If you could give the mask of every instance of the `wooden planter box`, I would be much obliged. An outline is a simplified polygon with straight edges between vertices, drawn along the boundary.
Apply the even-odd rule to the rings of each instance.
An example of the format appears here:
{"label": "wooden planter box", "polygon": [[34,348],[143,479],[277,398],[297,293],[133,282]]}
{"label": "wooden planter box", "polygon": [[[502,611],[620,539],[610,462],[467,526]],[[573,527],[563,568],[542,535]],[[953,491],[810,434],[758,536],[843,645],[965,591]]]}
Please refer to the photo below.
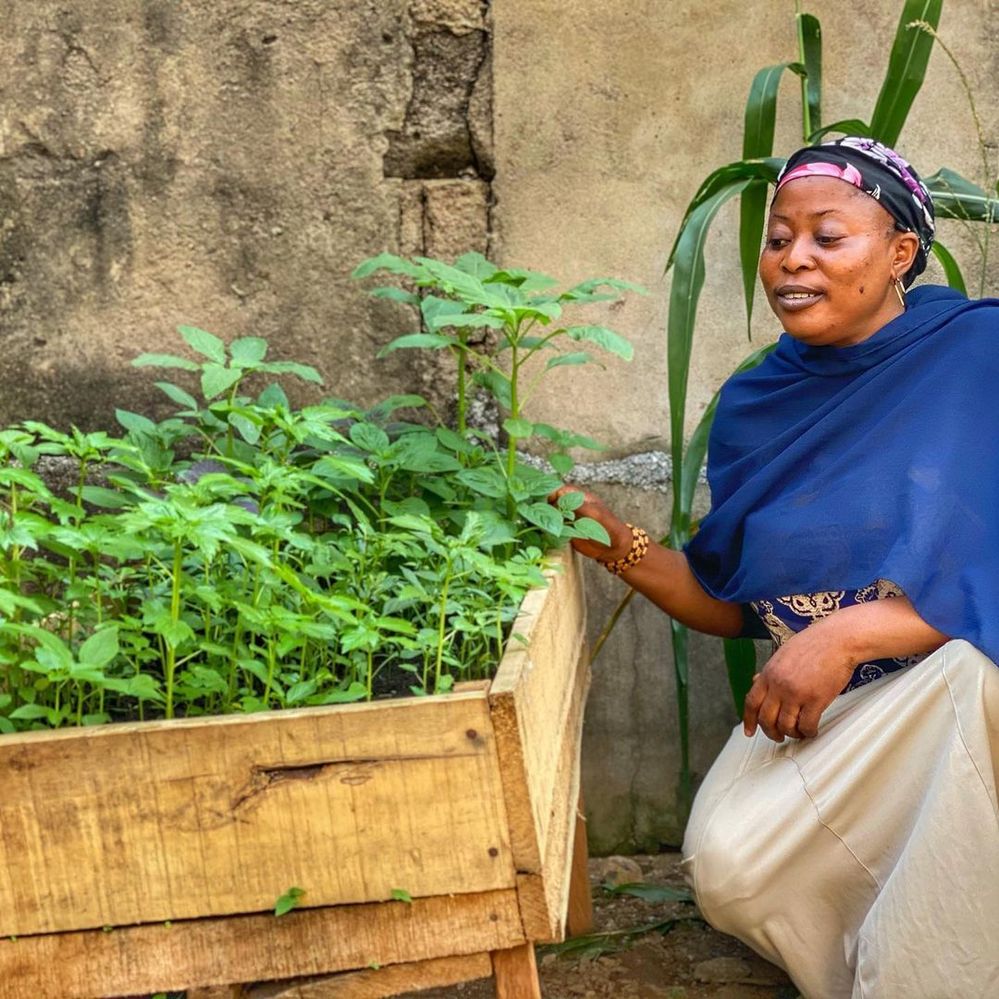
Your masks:
{"label": "wooden planter box", "polygon": [[[574,558],[561,555],[561,571],[550,573],[550,587],[528,594],[514,628],[527,642],[512,641],[494,679],[447,695],[261,714],[127,724],[0,737],[0,993],[7,999],[88,999],[339,973],[321,985],[298,985],[285,995],[379,996],[496,973],[498,994],[521,997],[537,994],[531,943],[564,937],[575,842],[581,905],[585,907],[585,832],[576,836],[581,726],[589,676],[582,586]],[[306,889],[298,909],[275,918],[274,901],[292,885]],[[409,893],[413,902],[392,901],[396,888]],[[248,990],[278,996],[281,988]]]}

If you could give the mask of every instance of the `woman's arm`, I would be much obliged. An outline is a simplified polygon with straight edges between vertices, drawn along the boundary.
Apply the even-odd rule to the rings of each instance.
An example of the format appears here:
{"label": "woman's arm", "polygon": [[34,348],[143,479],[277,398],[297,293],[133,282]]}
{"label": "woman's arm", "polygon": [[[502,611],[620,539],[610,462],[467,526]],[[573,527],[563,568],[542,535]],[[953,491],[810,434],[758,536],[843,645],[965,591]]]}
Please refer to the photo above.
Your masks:
{"label": "woman's arm", "polygon": [[821,715],[849,681],[854,669],[862,663],[882,658],[911,655],[934,651],[947,642],[948,637],[927,624],[906,597],[893,597],[842,608],[815,622],[785,642],[757,675],[745,702],[744,730],[749,737],[760,727],[769,738],[781,743],[785,737],[806,738],[817,734]]}
{"label": "woman's arm", "polygon": [[[716,600],[706,592],[693,575],[684,554],[650,541],[647,553],[638,564],[625,570],[620,576],[628,585],[644,595],[669,615],[687,626],[706,633],[726,637],[734,637],[740,634],[743,624],[741,605]],[[611,539],[611,546],[583,539],[573,540],[573,547],[583,555],[605,562],[610,562],[627,556],[632,544],[631,530],[598,497],[575,486],[563,486],[549,498],[553,503],[566,492],[584,492],[584,502],[576,511],[576,516],[593,518],[606,529]]]}

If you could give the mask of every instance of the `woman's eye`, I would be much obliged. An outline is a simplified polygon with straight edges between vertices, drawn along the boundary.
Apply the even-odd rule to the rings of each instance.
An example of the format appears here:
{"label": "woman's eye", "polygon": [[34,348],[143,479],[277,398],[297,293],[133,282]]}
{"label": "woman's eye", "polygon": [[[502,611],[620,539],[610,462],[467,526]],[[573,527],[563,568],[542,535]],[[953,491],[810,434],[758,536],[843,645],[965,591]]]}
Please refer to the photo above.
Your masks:
{"label": "woman's eye", "polygon": [[834,235],[820,234],[816,236],[816,241],[821,245],[826,245],[826,246],[835,244],[841,237]]}
{"label": "woman's eye", "polygon": [[771,237],[767,239],[767,249],[776,250],[780,249],[787,244],[788,240],[780,237]]}

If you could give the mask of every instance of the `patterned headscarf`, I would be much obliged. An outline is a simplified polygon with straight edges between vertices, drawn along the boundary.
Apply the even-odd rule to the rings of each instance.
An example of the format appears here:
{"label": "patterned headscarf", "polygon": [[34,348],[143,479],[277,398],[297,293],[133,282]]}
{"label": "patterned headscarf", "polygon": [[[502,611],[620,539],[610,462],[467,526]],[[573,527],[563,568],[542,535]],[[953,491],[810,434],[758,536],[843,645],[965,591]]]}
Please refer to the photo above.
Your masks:
{"label": "patterned headscarf", "polygon": [[904,277],[906,287],[924,270],[934,237],[935,227],[933,203],[928,189],[911,165],[890,148],[873,139],[850,136],[798,150],[788,160],[777,179],[776,191],[792,180],[806,176],[831,176],[845,181],[877,200],[895,221],[897,230],[914,232],[920,243],[914,263]]}

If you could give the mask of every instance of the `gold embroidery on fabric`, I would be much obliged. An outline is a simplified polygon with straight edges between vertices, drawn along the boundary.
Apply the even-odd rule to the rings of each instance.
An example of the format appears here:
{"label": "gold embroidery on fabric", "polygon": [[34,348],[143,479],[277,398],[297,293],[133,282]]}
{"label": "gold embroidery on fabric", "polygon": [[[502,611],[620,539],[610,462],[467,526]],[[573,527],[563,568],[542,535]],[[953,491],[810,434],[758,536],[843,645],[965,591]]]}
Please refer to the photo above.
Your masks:
{"label": "gold embroidery on fabric", "polygon": [[779,647],[796,633],[794,629],[776,614],[772,602],[763,600],[758,602],[752,602],[751,606],[758,615],[769,632],[775,648]]}
{"label": "gold embroidery on fabric", "polygon": [[903,590],[890,580],[878,579],[872,583],[858,590],[855,597],[856,603],[862,603],[874,600],[903,596]]}
{"label": "gold embroidery on fabric", "polygon": [[828,616],[838,609],[846,593],[843,589],[835,591],[821,591],[810,594],[801,594],[778,597],[778,602],[790,608],[796,615],[814,620]]}

